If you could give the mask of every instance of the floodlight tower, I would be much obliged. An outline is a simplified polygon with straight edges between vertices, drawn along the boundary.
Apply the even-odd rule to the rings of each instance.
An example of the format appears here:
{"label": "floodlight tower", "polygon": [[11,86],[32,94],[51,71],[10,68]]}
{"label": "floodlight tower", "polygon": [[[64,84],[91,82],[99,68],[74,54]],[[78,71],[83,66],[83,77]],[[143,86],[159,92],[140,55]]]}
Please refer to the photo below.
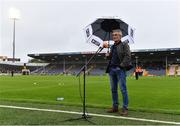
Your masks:
{"label": "floodlight tower", "polygon": [[9,17],[12,21],[13,19],[13,62],[15,62],[15,39],[16,35],[15,37],[16,29],[16,20],[19,20],[20,18],[20,11],[18,9],[14,8],[10,8],[9,13]]}

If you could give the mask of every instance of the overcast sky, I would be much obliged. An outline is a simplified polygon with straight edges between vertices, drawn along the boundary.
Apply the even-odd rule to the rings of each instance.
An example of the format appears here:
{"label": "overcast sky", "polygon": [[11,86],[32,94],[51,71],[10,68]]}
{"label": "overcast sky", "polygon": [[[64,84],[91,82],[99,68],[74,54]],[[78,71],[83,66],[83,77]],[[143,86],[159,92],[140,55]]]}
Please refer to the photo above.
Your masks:
{"label": "overcast sky", "polygon": [[13,7],[19,9],[21,14],[21,19],[16,22],[16,57],[21,58],[23,62],[28,60],[27,54],[32,53],[45,53],[66,52],[89,51],[96,50],[97,48],[85,42],[83,28],[95,20],[96,18],[104,16],[117,16],[132,26],[136,29],[135,34],[135,44],[130,45],[131,49],[141,49],[164,48],[175,48],[180,47],[180,4],[179,0],[122,0],[114,1],[110,0],[90,1],[80,0],[82,1],[72,0],[4,0],[0,0],[0,55],[4,55],[12,58],[12,38],[13,22],[9,18],[9,9]]}

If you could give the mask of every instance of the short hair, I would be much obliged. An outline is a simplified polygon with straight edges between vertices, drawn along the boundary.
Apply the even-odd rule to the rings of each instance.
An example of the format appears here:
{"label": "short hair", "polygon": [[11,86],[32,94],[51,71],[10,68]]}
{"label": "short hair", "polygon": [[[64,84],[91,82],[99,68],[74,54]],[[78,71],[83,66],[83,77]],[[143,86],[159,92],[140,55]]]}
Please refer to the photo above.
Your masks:
{"label": "short hair", "polygon": [[119,29],[115,29],[111,31],[113,32],[111,33],[118,32],[122,37],[122,31]]}

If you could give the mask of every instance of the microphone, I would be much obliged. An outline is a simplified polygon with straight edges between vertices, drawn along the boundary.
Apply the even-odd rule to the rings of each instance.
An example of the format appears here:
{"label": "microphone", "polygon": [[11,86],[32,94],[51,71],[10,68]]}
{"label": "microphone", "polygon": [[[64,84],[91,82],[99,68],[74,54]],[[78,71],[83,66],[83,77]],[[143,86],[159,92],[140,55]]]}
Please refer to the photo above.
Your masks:
{"label": "microphone", "polygon": [[99,52],[101,52],[104,48],[103,47],[99,47]]}

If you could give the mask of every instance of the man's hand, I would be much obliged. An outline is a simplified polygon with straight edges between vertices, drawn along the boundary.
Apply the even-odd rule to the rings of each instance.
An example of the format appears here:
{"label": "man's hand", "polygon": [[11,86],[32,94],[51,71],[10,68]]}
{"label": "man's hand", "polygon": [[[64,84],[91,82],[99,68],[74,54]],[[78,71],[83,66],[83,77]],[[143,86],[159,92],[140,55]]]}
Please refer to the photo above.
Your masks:
{"label": "man's hand", "polygon": [[107,41],[104,41],[103,44],[103,48],[109,48],[109,45]]}

